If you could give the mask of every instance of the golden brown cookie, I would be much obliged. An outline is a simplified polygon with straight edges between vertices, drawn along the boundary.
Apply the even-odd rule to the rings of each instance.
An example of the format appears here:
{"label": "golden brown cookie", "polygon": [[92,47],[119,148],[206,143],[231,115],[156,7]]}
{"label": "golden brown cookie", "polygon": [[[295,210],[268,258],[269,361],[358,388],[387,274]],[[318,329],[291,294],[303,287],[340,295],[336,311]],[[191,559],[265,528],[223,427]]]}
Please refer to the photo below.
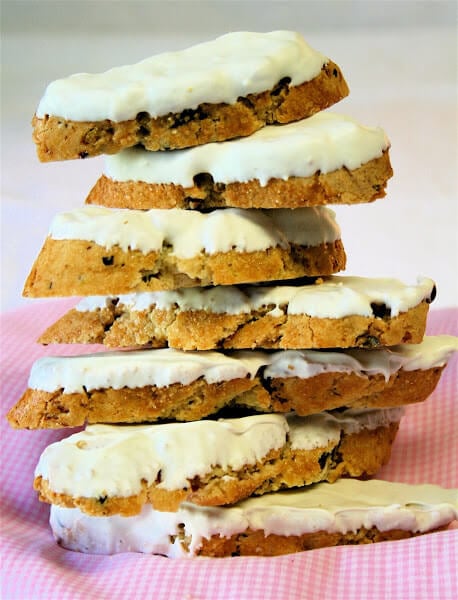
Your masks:
{"label": "golden brown cookie", "polygon": [[144,504],[151,504],[159,511],[176,511],[181,502],[188,501],[203,506],[217,506],[231,504],[254,494],[259,495],[284,488],[298,487],[321,481],[333,481],[344,476],[356,477],[374,475],[380,467],[388,461],[402,414],[401,408],[375,410],[347,411],[340,413],[321,413],[306,417],[275,415],[258,415],[226,420],[166,424],[125,426],[91,425],[86,430],[47,447],[41,456],[35,472],[34,486],[42,501],[69,507],[77,507],[89,514],[103,516],[114,514],[131,515],[138,514]]}
{"label": "golden brown cookie", "polygon": [[176,209],[139,211],[87,206],[80,209],[56,215],[51,224],[50,232],[35,262],[24,286],[24,295],[30,297],[71,296],[109,294],[121,294],[211,285],[220,285],[332,274],[345,268],[346,257],[340,237],[340,231],[333,212],[323,207],[297,209],[293,215],[291,210],[267,210],[217,209],[209,213]]}
{"label": "golden brown cookie", "polygon": [[270,349],[371,348],[406,343],[419,343],[423,338],[429,306],[435,295],[434,281],[426,279],[416,286],[409,286],[395,280],[333,276],[322,283],[290,286],[251,286],[183,289],[173,292],[160,292],[108,298],[85,298],[76,308],[69,311],[41,335],[38,341],[43,344],[60,343],[100,343],[110,347],[150,346],[158,348],[167,346],[185,350],[235,349],[266,348]]}
{"label": "golden brown cookie", "polygon": [[72,427],[95,423],[138,423],[162,420],[195,421],[224,409],[236,407],[267,413],[271,412],[282,413],[293,411],[302,416],[342,407],[363,408],[385,408],[423,401],[432,393],[451,354],[458,349],[458,339],[451,336],[425,337],[422,343],[368,350],[320,351],[235,352],[229,355],[215,352],[185,352],[169,349],[101,353],[66,357],[44,357],[34,362],[29,380],[29,387],[7,416],[12,428],[44,428]]}
{"label": "golden brown cookie", "polygon": [[206,209],[226,207],[249,208],[296,208],[329,204],[348,204],[372,201],[384,195],[387,181],[392,175],[389,153],[390,143],[382,128],[364,126],[347,116],[325,111],[306,119],[282,126],[268,126],[250,136],[216,144],[207,144],[190,149],[165,152],[150,152],[138,146],[105,158],[104,173],[88,196],[86,203],[117,208],[143,209],[158,208]]}
{"label": "golden brown cookie", "polygon": [[44,162],[91,157],[103,154],[112,154],[139,144],[151,151],[178,149],[250,135],[266,125],[286,123],[308,117],[336,103],[348,95],[349,89],[339,68],[334,62],[328,61],[323,66],[320,73],[313,79],[296,86],[291,86],[287,79],[280,80],[276,86],[269,90],[239,98],[231,104],[203,102],[195,108],[188,107],[179,112],[169,112],[155,118],[144,112],[139,112],[134,118],[118,122],[110,119],[102,119],[98,121],[77,121],[50,114],[39,117],[35,115],[32,120],[33,136],[39,159]]}
{"label": "golden brown cookie", "polygon": [[384,197],[386,184],[392,173],[388,151],[381,156],[351,171],[344,168],[325,174],[319,172],[309,177],[291,177],[286,180],[273,178],[263,187],[258,180],[225,184],[215,182],[211,175],[203,174],[195,177],[193,186],[189,188],[172,184],[153,184],[140,181],[116,181],[104,175],[100,177],[86,199],[86,203],[115,208],[144,209],[161,208],[205,209],[227,207],[250,208],[296,208],[332,204],[350,204],[371,202],[378,198]]}

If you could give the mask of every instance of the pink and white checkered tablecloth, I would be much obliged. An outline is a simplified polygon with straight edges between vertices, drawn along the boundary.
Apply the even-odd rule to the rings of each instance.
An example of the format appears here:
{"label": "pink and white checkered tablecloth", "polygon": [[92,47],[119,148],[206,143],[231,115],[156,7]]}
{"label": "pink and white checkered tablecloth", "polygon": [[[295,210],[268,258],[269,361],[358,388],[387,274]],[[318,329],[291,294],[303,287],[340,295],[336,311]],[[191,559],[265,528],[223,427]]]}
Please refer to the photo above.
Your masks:
{"label": "pink and white checkered tablecloth", "polygon": [[[9,429],[4,416],[26,387],[30,366],[35,359],[46,354],[75,354],[89,349],[79,346],[41,347],[33,342],[38,334],[75,301],[60,300],[33,304],[1,316],[2,398],[1,442],[1,517],[2,599],[115,600],[119,599],[216,600],[259,600],[392,599],[458,599],[458,529],[456,525],[448,530],[408,540],[363,546],[336,547],[273,558],[182,559],[174,560],[149,555],[127,554],[112,556],[91,556],[66,551],[55,545],[48,526],[48,506],[39,502],[32,488],[33,471],[41,451],[51,442],[66,436],[69,431],[14,431]],[[378,474],[380,478],[413,483],[427,482],[458,488],[458,361],[456,355],[447,368],[436,391],[424,404],[409,406],[394,446],[391,462]],[[428,334],[447,333],[458,335],[458,310],[433,310],[429,313]]]}

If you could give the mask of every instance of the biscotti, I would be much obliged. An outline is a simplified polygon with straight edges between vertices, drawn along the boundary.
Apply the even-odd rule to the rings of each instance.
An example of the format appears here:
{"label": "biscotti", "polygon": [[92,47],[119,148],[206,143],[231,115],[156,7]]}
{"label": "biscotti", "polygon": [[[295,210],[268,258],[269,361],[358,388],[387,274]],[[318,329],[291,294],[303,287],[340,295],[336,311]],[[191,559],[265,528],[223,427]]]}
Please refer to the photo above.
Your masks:
{"label": "biscotti", "polygon": [[167,513],[156,511],[146,504],[139,515],[132,517],[113,516],[107,517],[90,516],[75,508],[51,507],[50,523],[56,541],[66,549],[92,554],[114,554],[122,552],[138,552],[163,555],[172,558],[183,558],[195,556],[210,556],[214,557],[255,555],[272,556],[331,546],[350,544],[364,544],[390,540],[398,540],[441,529],[458,519],[458,491],[431,485],[413,485],[377,480],[364,481],[341,479],[332,484],[320,483],[303,490],[290,490],[248,499],[230,507],[209,508],[183,503],[177,512]]}
{"label": "biscotti", "polygon": [[204,420],[195,422],[129,426],[91,425],[81,432],[48,446],[42,454],[36,469],[34,485],[42,501],[69,507],[78,507],[89,514],[102,515],[118,514],[129,515],[138,514],[145,503],[150,503],[158,510],[175,511],[184,500],[207,506],[232,504],[253,494],[258,495],[283,488],[298,487],[321,481],[333,481],[343,476],[357,477],[374,475],[389,459],[392,445],[403,413],[402,408],[371,410],[350,410],[334,413],[321,413],[306,417],[276,414],[256,415],[234,419]]}
{"label": "biscotti", "polygon": [[301,121],[283,126],[267,126],[251,136],[217,144],[208,144],[190,149],[168,152],[149,152],[140,147],[129,149],[106,158],[105,172],[91,191],[85,202],[115,208],[145,209],[156,208],[167,209],[171,208],[200,209],[228,207],[249,208],[293,208],[331,204],[347,204],[369,202],[384,196],[387,181],[392,175],[389,153],[389,141],[381,128],[364,127],[348,117],[326,112]]}
{"label": "biscotti", "polygon": [[51,225],[49,234],[24,286],[24,295],[31,297],[112,294],[176,289],[182,287],[220,285],[332,274],[345,268],[346,258],[334,212],[324,207],[297,209],[294,213],[288,209],[268,210],[217,209],[209,213],[176,209],[140,211],[88,206],[56,215]]}
{"label": "biscotti", "polygon": [[66,357],[43,357],[32,365],[28,389],[7,415],[10,426],[33,429],[82,426],[87,423],[142,423],[168,419],[188,422],[201,419],[222,409],[235,406],[262,412],[284,413],[293,411],[302,416],[343,407],[358,408],[386,408],[423,401],[432,393],[451,354],[458,350],[458,338],[451,336],[425,337],[420,344],[410,344],[385,349],[334,351],[319,351],[237,352],[227,355],[215,352],[184,352],[172,349],[101,353]]}
{"label": "biscotti", "polygon": [[418,490],[384,482],[340,484],[344,478],[372,478],[388,461],[406,406],[426,399],[433,392],[451,353],[458,349],[458,339],[451,336],[424,337],[427,314],[436,292],[433,280],[421,277],[411,285],[392,279],[334,276],[346,267],[346,256],[334,212],[325,205],[371,202],[383,196],[392,173],[389,138],[380,127],[364,127],[352,118],[325,111],[349,92],[339,68],[292,31],[266,33],[237,32],[182,51],[165,54],[99,74],[80,74],[50,83],[33,118],[33,135],[41,161],[74,159],[106,154],[105,170],[80,209],[57,215],[23,289],[27,297],[82,296],[76,306],[41,334],[40,343],[101,343],[114,350],[79,356],[47,356],[33,363],[26,391],[7,416],[12,427],[31,429],[81,427],[43,450],[35,470],[33,485],[40,500],[51,505],[51,524],[55,537],[64,547],[104,553],[129,550],[175,556],[273,555],[332,545],[400,539],[447,526],[457,515],[457,493],[429,486]]}
{"label": "biscotti", "polygon": [[151,151],[181,148],[250,135],[267,124],[286,123],[308,117],[332,105],[348,95],[348,87],[338,66],[320,53],[312,49],[299,34],[287,31],[276,31],[268,33],[234,32],[182,51],[157,55],[136,64],[112,69],[102,74],[78,74],[49,84],[33,119],[33,136],[40,161],[62,160],[115,153],[124,148],[140,144]]}
{"label": "biscotti", "polygon": [[87,297],[46,330],[39,338],[40,343],[102,343],[109,347],[168,346],[184,350],[237,349],[261,348],[274,349],[306,349],[390,346],[403,343],[420,343],[424,334],[429,304],[435,297],[435,284],[430,278],[419,279],[416,285],[409,285],[395,279],[332,276],[307,285],[250,286],[182,289],[171,292],[159,292],[112,297]]}

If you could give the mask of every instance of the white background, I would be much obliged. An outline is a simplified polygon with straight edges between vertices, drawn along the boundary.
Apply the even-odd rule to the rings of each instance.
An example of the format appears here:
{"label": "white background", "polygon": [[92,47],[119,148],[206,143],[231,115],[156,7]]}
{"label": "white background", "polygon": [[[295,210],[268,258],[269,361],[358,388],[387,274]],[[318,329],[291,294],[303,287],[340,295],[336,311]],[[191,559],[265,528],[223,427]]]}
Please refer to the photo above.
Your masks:
{"label": "white background", "polygon": [[8,1],[2,0],[1,197],[2,287],[1,310],[8,310],[26,302],[41,302],[21,299],[22,285],[47,233],[53,214],[81,206],[88,191],[100,175],[103,158],[42,164],[37,161],[29,122],[48,81],[80,71],[94,72],[140,60],[158,52],[179,49],[232,30],[270,31],[278,28],[301,31],[309,43],[340,65],[350,87],[350,96],[331,110],[351,115],[366,124],[383,126],[392,141],[391,157],[395,175],[389,183],[387,197],[370,204],[336,209],[348,258],[347,274],[396,277],[412,283],[418,275],[431,276],[439,284],[435,307],[458,305],[457,44],[456,19],[457,5],[454,1],[366,0],[360,2],[340,0],[294,1],[149,1]]}

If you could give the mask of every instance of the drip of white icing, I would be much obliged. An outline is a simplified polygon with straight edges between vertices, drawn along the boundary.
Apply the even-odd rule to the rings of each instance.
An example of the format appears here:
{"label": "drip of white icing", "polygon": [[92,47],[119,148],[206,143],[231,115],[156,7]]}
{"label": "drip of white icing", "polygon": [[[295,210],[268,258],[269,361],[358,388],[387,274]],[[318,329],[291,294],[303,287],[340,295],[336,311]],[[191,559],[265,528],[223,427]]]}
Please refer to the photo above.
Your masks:
{"label": "drip of white icing", "polygon": [[[146,504],[139,516],[127,517],[118,516],[95,517],[84,514],[80,510],[51,506],[50,524],[56,539],[66,548],[94,554],[112,554],[120,552],[139,552],[176,557],[192,556],[198,551],[203,539],[209,539],[214,535],[227,538],[248,530],[263,530],[266,535],[299,535],[321,531],[345,534],[359,529],[376,527],[380,531],[399,529],[416,533],[423,533],[443,526],[458,518],[458,491],[433,485],[411,485],[378,480],[362,481],[350,479],[341,479],[332,484],[320,483],[301,490],[278,492],[248,499],[234,506],[221,508],[198,507],[184,502],[176,513],[157,512]],[[180,532],[190,540],[189,553],[180,545]],[[179,524],[184,524],[184,531],[180,530]]]}
{"label": "drip of white icing", "polygon": [[297,209],[293,211],[282,209],[273,210],[239,209],[218,209],[206,214],[178,209],[163,210],[153,209],[145,211],[86,206],[79,209],[56,215],[51,224],[49,234],[51,238],[59,240],[88,240],[107,248],[118,246],[125,250],[139,250],[145,253],[160,250],[164,244],[170,244],[174,255],[184,258],[191,258],[203,251],[210,254],[234,250],[240,252],[252,252],[278,246],[286,249],[290,242],[312,247],[340,239],[340,232],[333,211],[322,207]]}
{"label": "drip of white icing", "polygon": [[247,137],[225,142],[208,144],[188,149],[165,152],[149,152],[139,147],[128,149],[105,158],[106,163],[105,174],[116,181],[143,181],[149,183],[181,185],[187,187],[193,186],[193,177],[200,173],[210,173],[217,183],[245,182],[256,179],[264,186],[271,178],[308,177],[317,172],[328,173],[344,167],[352,170],[381,155],[390,146],[383,129],[363,126],[351,118],[327,112],[321,112],[311,117],[295,123],[278,126],[268,126]]}
{"label": "drip of white icing", "polygon": [[[418,278],[416,285],[410,285],[393,278],[369,278],[345,276],[332,276],[324,279],[323,284],[299,286],[248,286],[242,287],[228,286],[207,289],[201,288],[192,288],[170,291],[124,295],[119,296],[119,304],[132,311],[147,310],[154,306],[159,309],[168,309],[178,305],[179,310],[202,310],[215,313],[242,314],[265,307],[272,307],[268,314],[275,316],[286,314],[306,314],[313,317],[326,318],[340,318],[352,315],[373,316],[372,303],[385,304],[392,316],[396,316],[423,301],[431,298],[434,286],[433,280],[424,277]],[[94,296],[85,298],[76,306],[76,310],[83,312],[105,307],[112,301],[109,297]]]}
{"label": "drip of white icing", "polygon": [[337,444],[341,431],[352,433],[364,428],[373,429],[401,419],[403,409],[391,409],[348,411],[336,414],[322,413],[308,417],[274,414],[258,415],[234,419],[209,420],[184,423],[127,426],[93,425],[59,442],[53,443],[44,450],[35,471],[35,476],[42,476],[54,492],[86,497],[115,496],[124,497],[140,493],[142,479],[148,484],[154,483],[161,472],[161,483],[157,486],[167,490],[187,488],[192,477],[208,475],[214,465],[237,470],[261,460],[270,451],[284,446],[289,435],[295,447],[306,450],[326,446],[332,441]]}
{"label": "drip of white icing", "polygon": [[272,89],[282,78],[289,77],[293,86],[315,78],[328,59],[320,53],[312,49],[299,34],[289,31],[275,31],[268,33],[240,32],[230,33],[208,42],[199,44],[178,52],[169,52],[153,56],[136,64],[117,67],[100,74],[81,73],[49,83],[36,111],[37,116],[54,115],[78,121],[95,121],[109,119],[117,122],[132,119],[140,112],[147,112],[153,117],[195,108],[204,103],[234,103],[239,97]]}
{"label": "drip of white icing", "polygon": [[28,384],[29,388],[51,392],[62,389],[65,394],[80,393],[84,390],[136,388],[150,385],[162,388],[175,383],[186,385],[202,377],[209,384],[238,378],[253,377],[264,367],[264,378],[282,378],[297,377],[305,379],[322,373],[333,372],[355,373],[361,377],[382,373],[387,381],[393,373],[402,369],[407,370],[426,369],[445,365],[453,352],[458,351],[458,337],[442,335],[433,337],[425,337],[420,344],[407,344],[387,349],[383,348],[370,350],[350,350],[334,352],[311,350],[292,350],[270,353],[258,351],[236,352],[229,356],[218,352],[185,352],[171,348],[120,352],[104,352],[75,356],[42,357],[33,363]]}

